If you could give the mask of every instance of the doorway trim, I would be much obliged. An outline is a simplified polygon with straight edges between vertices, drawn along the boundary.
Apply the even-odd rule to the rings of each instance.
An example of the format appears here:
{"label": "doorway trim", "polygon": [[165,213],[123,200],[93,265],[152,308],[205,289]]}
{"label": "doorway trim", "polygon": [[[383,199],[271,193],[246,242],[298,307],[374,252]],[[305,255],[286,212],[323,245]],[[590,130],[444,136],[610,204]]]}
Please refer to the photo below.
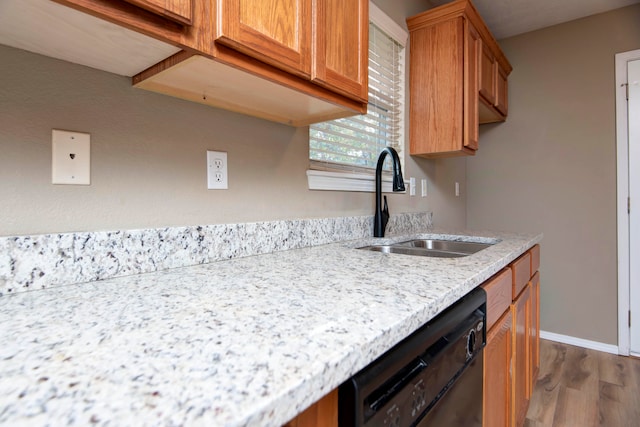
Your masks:
{"label": "doorway trim", "polygon": [[618,254],[617,258],[618,270],[618,352],[622,355],[630,355],[630,332],[629,321],[630,299],[630,282],[629,219],[628,208],[629,186],[628,122],[628,104],[626,99],[627,69],[627,62],[640,58],[640,49],[626,52],[615,54],[616,121],[617,181],[617,214]]}

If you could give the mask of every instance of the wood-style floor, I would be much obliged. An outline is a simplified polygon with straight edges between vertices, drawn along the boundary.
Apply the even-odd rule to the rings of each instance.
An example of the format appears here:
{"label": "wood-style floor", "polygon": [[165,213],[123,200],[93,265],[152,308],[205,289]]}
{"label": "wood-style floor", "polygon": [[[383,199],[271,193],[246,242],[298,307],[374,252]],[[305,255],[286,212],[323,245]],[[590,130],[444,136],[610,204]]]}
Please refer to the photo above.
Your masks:
{"label": "wood-style floor", "polygon": [[594,426],[613,427],[640,427],[640,358],[624,357],[549,341],[541,340],[540,354],[541,360],[540,373],[532,396],[524,427],[590,427]]}

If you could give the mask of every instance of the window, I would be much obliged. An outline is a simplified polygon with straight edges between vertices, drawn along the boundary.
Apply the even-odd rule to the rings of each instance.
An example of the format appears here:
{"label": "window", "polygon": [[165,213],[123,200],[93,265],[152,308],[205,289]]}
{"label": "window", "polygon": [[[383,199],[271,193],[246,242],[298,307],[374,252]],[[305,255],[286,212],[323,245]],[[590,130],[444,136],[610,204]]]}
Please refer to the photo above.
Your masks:
{"label": "window", "polygon": [[[370,2],[369,51],[369,101],[367,114],[310,125],[309,132],[310,156],[309,189],[359,191],[373,191],[373,176],[380,151],[386,146],[391,146],[401,153],[404,145],[404,106],[403,102],[405,69],[404,62],[404,47],[408,34]],[[385,162],[385,169],[390,171],[392,162]]]}

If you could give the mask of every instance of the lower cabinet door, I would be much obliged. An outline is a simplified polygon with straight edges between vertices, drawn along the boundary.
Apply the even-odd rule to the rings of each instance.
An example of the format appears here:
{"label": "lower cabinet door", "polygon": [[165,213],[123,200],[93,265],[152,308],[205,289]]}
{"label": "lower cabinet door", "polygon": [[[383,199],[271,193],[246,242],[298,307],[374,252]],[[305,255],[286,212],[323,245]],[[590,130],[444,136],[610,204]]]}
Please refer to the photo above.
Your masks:
{"label": "lower cabinet door", "polygon": [[512,332],[513,316],[511,310],[507,310],[504,314],[493,326],[489,331],[487,337],[487,343],[484,350],[483,421],[483,427],[505,427],[511,425],[511,391],[512,351]]}
{"label": "lower cabinet door", "polygon": [[512,421],[514,426],[522,426],[525,419],[529,401],[531,388],[530,383],[531,379],[530,360],[530,341],[531,299],[531,287],[529,283],[513,302],[511,307],[514,323],[512,331],[513,341],[513,349],[512,356],[513,360],[512,413]]}
{"label": "lower cabinet door", "polygon": [[530,357],[531,379],[530,390],[532,395],[538,374],[540,363],[539,345],[540,323],[540,273],[536,272],[531,280],[531,307],[530,330]]}
{"label": "lower cabinet door", "polygon": [[338,427],[338,389],[336,388],[317,402],[283,426],[284,427]]}

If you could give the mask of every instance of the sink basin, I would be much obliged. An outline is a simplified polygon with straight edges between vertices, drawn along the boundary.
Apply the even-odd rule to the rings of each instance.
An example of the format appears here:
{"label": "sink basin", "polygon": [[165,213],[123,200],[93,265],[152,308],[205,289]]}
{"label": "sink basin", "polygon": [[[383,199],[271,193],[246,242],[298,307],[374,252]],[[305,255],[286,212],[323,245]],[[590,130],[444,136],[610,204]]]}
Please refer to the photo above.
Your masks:
{"label": "sink basin", "polygon": [[427,239],[418,239],[395,244],[394,245],[428,249],[440,251],[461,253],[469,255],[491,246],[491,243],[485,243],[471,242],[447,240]]}
{"label": "sink basin", "polygon": [[468,256],[493,245],[492,243],[465,242],[460,241],[433,239],[417,239],[408,241],[386,245],[372,245],[359,248],[360,249],[387,253],[408,255],[432,257],[451,258],[463,257]]}

